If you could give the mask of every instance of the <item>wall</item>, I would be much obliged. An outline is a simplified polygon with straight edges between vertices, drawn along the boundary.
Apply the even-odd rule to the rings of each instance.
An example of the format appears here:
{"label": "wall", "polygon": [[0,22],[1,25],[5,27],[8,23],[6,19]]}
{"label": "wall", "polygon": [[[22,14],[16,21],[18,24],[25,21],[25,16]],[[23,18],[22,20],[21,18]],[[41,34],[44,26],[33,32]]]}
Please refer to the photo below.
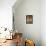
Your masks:
{"label": "wall", "polygon": [[17,1],[15,0],[0,0],[0,27],[6,27],[10,29],[12,28],[12,8],[13,4]]}
{"label": "wall", "polygon": [[[40,35],[41,31],[41,13],[40,15],[41,11],[41,1],[39,0],[23,0],[23,1],[15,10],[14,16],[15,18],[15,29],[16,29],[20,32],[22,32],[25,38],[28,37],[26,38],[31,39],[35,41],[36,45],[37,46],[41,46],[41,33]],[[33,15],[33,24],[26,24],[26,15]]]}
{"label": "wall", "polygon": [[42,0],[41,3],[41,36],[42,46],[46,46],[46,0]]}
{"label": "wall", "polygon": [[[41,11],[41,30],[37,28],[40,28],[40,24],[38,24],[39,22],[37,22],[37,20],[40,21],[40,19],[37,18],[40,18],[40,15],[39,15],[40,13],[39,13],[39,10],[38,10],[40,6],[40,0],[38,0],[36,1],[36,0],[29,0],[29,1],[28,0],[23,2],[19,7],[19,8],[17,8],[15,13],[16,16],[15,16],[15,19],[16,21],[15,21],[15,24],[16,26],[15,26],[17,30],[19,30],[19,31],[24,33],[24,36],[28,36],[26,35],[26,32],[27,34],[30,34],[31,37],[31,39],[34,38],[34,40],[39,44],[40,42],[39,43],[37,41],[40,39],[40,36],[38,35],[36,36],[36,33],[39,32],[40,33],[40,31],[41,31],[41,37],[42,38],[41,41],[42,41],[42,46],[46,46],[46,36],[45,35],[46,35],[46,0],[42,0],[42,2],[41,2],[41,9],[42,11]],[[12,7],[13,5],[16,2],[16,0],[0,0],[0,26],[3,26],[4,27],[12,28]],[[25,22],[26,20],[25,20],[25,16],[26,14],[33,14],[34,18],[33,20],[34,20],[33,24],[29,24],[27,25],[26,22]],[[19,16],[17,16],[18,14]],[[36,24],[36,22],[38,23]],[[25,2],[27,2],[25,3]],[[29,4],[31,4],[29,5]],[[34,4],[32,5],[32,4]],[[35,5],[35,4],[37,4]],[[22,5],[24,5],[22,6]],[[19,9],[21,9],[19,10]],[[21,12],[21,11],[23,11]],[[34,11],[36,11],[34,12]],[[35,16],[35,15],[37,15]],[[38,37],[39,36],[39,38]],[[31,1],[31,2],[30,2]],[[30,5],[31,5],[31,6]],[[24,6],[24,7],[23,7]],[[35,8],[36,8],[36,9]],[[18,10],[17,9],[18,9]],[[32,9],[32,10],[31,10]],[[35,9],[35,10],[34,9]],[[39,16],[39,17],[38,17]],[[18,18],[19,18],[19,19]],[[21,19],[20,19],[21,18]],[[16,24],[17,24],[17,25]],[[38,25],[37,25],[38,24]],[[34,25],[34,26],[33,26]],[[33,32],[34,32],[34,33]]]}

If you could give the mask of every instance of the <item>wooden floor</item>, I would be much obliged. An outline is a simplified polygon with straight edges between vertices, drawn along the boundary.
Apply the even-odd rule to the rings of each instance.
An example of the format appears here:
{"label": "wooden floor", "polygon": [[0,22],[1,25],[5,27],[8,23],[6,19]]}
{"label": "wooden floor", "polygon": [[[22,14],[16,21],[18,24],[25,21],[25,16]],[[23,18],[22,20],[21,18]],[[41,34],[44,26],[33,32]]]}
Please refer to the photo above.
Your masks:
{"label": "wooden floor", "polygon": [[11,40],[6,40],[6,42],[2,43],[0,46],[16,46],[15,43],[15,39]]}

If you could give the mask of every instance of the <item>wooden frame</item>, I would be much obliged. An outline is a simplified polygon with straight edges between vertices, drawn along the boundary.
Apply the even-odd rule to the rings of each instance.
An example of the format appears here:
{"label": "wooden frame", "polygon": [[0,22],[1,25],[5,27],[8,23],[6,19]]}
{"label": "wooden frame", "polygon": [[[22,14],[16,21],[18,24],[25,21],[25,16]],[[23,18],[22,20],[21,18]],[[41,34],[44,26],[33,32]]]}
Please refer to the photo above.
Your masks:
{"label": "wooden frame", "polygon": [[33,15],[26,15],[26,24],[33,24]]}

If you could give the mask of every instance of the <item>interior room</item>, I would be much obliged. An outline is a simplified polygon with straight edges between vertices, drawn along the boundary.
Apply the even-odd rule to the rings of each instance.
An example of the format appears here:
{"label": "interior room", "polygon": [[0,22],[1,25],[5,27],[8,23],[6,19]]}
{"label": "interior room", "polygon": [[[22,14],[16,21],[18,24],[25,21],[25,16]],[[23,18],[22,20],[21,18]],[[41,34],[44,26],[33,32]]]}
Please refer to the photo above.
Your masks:
{"label": "interior room", "polygon": [[0,0],[0,46],[46,46],[46,0]]}

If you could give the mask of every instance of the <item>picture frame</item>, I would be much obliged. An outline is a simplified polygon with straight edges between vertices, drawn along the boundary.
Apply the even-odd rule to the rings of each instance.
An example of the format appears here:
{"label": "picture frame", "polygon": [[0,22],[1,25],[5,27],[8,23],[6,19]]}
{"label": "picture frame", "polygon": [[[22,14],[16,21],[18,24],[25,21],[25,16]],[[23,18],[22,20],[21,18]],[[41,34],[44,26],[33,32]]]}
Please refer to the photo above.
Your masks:
{"label": "picture frame", "polygon": [[33,24],[33,15],[26,15],[26,24]]}

